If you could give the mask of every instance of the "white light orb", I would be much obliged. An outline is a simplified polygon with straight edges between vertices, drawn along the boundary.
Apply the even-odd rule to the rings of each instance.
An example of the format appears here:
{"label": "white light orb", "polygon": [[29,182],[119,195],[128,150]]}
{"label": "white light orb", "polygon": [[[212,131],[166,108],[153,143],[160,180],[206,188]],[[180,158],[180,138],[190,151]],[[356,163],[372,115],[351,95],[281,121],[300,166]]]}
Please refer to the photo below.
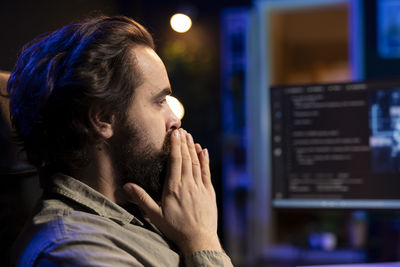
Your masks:
{"label": "white light orb", "polygon": [[184,108],[183,106],[179,100],[172,96],[167,96],[166,99],[167,102],[173,112],[178,119],[180,120],[183,118],[184,114]]}
{"label": "white light orb", "polygon": [[171,17],[170,22],[172,29],[176,31],[177,32],[182,33],[186,32],[191,28],[192,24],[192,22],[189,16],[185,15],[186,14],[177,13]]}

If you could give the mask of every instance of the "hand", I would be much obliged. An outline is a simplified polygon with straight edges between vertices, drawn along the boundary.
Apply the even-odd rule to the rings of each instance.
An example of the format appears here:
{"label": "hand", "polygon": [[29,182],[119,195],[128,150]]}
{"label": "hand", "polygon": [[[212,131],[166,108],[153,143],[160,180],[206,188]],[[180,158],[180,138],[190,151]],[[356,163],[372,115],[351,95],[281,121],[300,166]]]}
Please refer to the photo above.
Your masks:
{"label": "hand", "polygon": [[193,252],[203,250],[211,250],[222,251],[221,247],[217,234],[217,210],[215,192],[211,182],[211,178],[209,164],[209,157],[207,149],[203,150],[199,144],[194,144],[192,136],[182,129],[176,129],[171,136],[171,150],[169,166],[169,170],[163,190],[162,200],[159,205],[138,185],[131,183],[124,184],[124,188],[128,193],[133,201],[143,209],[151,222],[155,225],[187,255]]}

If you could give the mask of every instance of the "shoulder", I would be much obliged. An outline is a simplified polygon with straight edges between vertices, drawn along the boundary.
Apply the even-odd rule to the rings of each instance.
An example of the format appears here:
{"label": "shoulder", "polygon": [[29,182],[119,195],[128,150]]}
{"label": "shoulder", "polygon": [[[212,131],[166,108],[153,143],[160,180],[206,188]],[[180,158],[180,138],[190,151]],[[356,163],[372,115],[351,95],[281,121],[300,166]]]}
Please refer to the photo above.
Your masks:
{"label": "shoulder", "polygon": [[[123,225],[110,219],[94,214],[66,209],[59,209],[56,217],[53,212],[43,212],[34,217],[32,223],[23,234],[24,238],[20,245],[19,266],[57,266],[74,265],[79,266],[83,265],[98,266],[171,266],[178,265],[180,260],[179,256],[159,234],[133,224]],[[51,213],[51,220],[47,215]]]}
{"label": "shoulder", "polygon": [[[88,213],[76,211],[71,212],[67,210],[58,210],[59,216],[54,216],[50,219],[42,214],[34,217],[32,221],[24,230],[17,242],[15,248],[15,257],[18,262],[18,266],[52,266],[50,263],[60,266],[71,264],[78,266],[88,264],[96,266],[95,262],[99,260],[106,266],[107,258],[116,258],[112,260],[117,263],[129,258],[130,263],[134,260],[125,253],[117,246],[115,246],[111,233],[113,232],[109,224],[111,223],[105,218]],[[107,230],[107,224],[109,229]]]}

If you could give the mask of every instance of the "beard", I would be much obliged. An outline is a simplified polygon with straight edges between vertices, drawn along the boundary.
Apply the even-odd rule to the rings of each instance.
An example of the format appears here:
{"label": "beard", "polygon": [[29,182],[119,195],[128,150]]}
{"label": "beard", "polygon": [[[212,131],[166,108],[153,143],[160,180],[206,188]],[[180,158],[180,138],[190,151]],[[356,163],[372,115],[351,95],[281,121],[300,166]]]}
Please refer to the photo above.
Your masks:
{"label": "beard", "polygon": [[161,201],[163,187],[167,170],[167,165],[170,152],[170,138],[171,132],[167,133],[161,150],[154,148],[154,146],[147,137],[147,135],[144,131],[132,124],[125,122],[119,128],[114,136],[109,142],[110,151],[114,160],[114,165],[122,185],[128,182],[133,182],[141,187],[156,201]]}

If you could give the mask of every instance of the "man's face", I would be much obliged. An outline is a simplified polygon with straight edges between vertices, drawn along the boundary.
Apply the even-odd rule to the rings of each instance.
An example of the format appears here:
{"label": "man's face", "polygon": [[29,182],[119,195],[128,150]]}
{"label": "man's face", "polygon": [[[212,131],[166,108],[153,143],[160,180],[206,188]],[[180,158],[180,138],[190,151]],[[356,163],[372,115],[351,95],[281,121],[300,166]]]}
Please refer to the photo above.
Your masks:
{"label": "man's face", "polygon": [[146,133],[148,140],[153,144],[155,149],[161,150],[166,135],[171,129],[180,127],[180,122],[170,108],[166,101],[166,96],[172,93],[166,69],[163,63],[156,53],[151,48],[140,46],[134,49],[137,62],[137,66],[141,73],[143,81],[141,85],[136,88],[134,94],[131,106],[128,110],[128,120],[136,125]]}
{"label": "man's face", "polygon": [[162,188],[166,170],[169,152],[169,137],[172,130],[180,127],[180,121],[173,113],[166,101],[166,96],[171,93],[169,81],[165,67],[161,60],[151,48],[140,46],[133,49],[137,62],[137,67],[140,71],[142,76],[142,84],[135,89],[134,95],[130,106],[127,111],[127,117],[125,122],[115,129],[115,133],[113,137],[110,141],[110,146],[115,165],[123,183],[128,182],[134,182],[141,186],[156,200],[161,200]]}

